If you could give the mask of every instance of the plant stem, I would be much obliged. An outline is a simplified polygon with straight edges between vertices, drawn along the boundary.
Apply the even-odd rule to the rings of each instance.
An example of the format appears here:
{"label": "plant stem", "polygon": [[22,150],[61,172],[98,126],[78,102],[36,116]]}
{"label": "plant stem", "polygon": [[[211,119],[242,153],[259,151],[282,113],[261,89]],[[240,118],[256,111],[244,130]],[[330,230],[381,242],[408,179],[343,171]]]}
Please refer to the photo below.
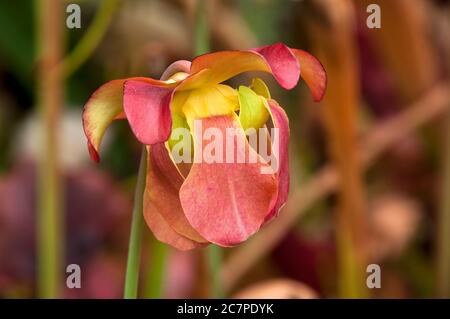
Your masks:
{"label": "plant stem", "polygon": [[195,26],[195,34],[194,38],[195,48],[195,55],[200,55],[208,52],[210,49],[209,31],[208,24],[207,5],[205,0],[198,0],[197,3],[196,13],[195,20],[196,21]]}
{"label": "plant stem", "polygon": [[146,280],[144,297],[149,299],[154,298],[162,298],[164,294],[163,288],[166,265],[166,258],[168,253],[168,249],[167,245],[160,242],[152,238],[150,243],[151,249],[150,259],[149,260],[151,264],[150,271],[148,272]]}
{"label": "plant stem", "polygon": [[139,271],[143,228],[144,223],[143,214],[143,196],[146,183],[146,167],[147,153],[145,147],[143,147],[140,162],[138,176],[135,190],[130,237],[129,243],[127,265],[124,290],[124,299],[133,299],[137,298],[138,292]]}
{"label": "plant stem", "polygon": [[222,257],[222,252],[221,248],[215,245],[211,245],[206,248],[207,254],[207,259],[209,272],[210,282],[210,293],[213,298],[224,298],[224,292],[222,287],[222,283],[221,279],[220,272]]}
{"label": "plant stem", "polygon": [[63,76],[66,78],[75,72],[89,57],[98,45],[103,37],[118,6],[120,1],[118,0],[107,0],[102,2],[89,28],[82,38],[77,44],[70,54],[62,61],[61,65]]}
{"label": "plant stem", "polygon": [[43,298],[55,298],[59,296],[62,271],[62,220],[61,195],[62,195],[58,161],[58,126],[60,110],[62,103],[62,78],[58,67],[62,54],[62,9],[60,0],[42,0],[36,3],[38,28],[38,39],[39,65],[37,93],[39,115],[42,122],[42,132],[41,151],[38,168],[37,199],[38,204],[37,225],[37,257],[38,297]]}

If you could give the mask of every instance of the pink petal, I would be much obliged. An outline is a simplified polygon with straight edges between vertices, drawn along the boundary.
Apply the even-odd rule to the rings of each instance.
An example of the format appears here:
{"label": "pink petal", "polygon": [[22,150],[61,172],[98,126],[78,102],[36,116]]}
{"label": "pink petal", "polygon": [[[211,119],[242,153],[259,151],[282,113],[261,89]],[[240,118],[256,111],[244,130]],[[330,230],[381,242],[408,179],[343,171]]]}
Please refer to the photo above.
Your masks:
{"label": "pink petal", "polygon": [[298,60],[300,65],[301,71],[301,76],[305,81],[309,88],[313,97],[314,101],[318,102],[322,99],[325,93],[327,84],[327,78],[326,73],[322,65],[319,60],[312,55],[305,51],[297,49],[291,49],[294,54]]}
{"label": "pink petal", "polygon": [[279,154],[277,154],[278,164],[277,176],[278,178],[278,196],[274,207],[271,212],[267,215],[266,219],[267,221],[277,216],[281,208],[286,202],[288,197],[290,180],[289,175],[289,168],[288,147],[290,134],[288,118],[284,110],[280,107],[276,101],[272,100],[267,100],[268,109],[271,115],[274,126],[274,128],[278,128],[279,132],[278,136],[279,138]]}
{"label": "pink petal", "polygon": [[180,250],[190,250],[204,245],[198,243],[187,238],[177,233],[173,229],[156,210],[151,209],[153,205],[147,203],[148,199],[144,197],[144,204],[149,208],[148,213],[144,214],[145,221],[152,232],[157,239],[162,242],[170,245]]}
{"label": "pink petal", "polygon": [[83,126],[88,142],[88,146],[89,152],[93,160],[99,162],[99,149],[102,139],[107,128],[114,120],[125,118],[123,108],[124,82],[128,81],[139,82],[143,86],[153,86],[170,88],[177,84],[169,83],[149,78],[137,77],[136,78],[122,79],[110,81],[104,84],[95,91],[84,106],[83,115]]}
{"label": "pink petal", "polygon": [[221,51],[202,55],[197,57],[192,61],[191,68],[191,74],[198,72],[204,69],[210,69],[211,73],[208,80],[215,83],[219,83],[224,81],[243,72],[254,71],[262,71],[272,73],[275,78],[282,87],[286,89],[291,89],[297,84],[300,74],[300,68],[297,60],[289,48],[280,42],[276,44],[262,47],[247,51]]}
{"label": "pink petal", "polygon": [[[260,162],[260,158],[249,145],[242,128],[233,114],[202,119],[202,130],[194,130],[194,139],[199,141],[206,129],[211,128],[218,129],[224,138],[223,149],[224,157],[226,153],[225,145],[226,128],[232,128],[237,129],[237,136],[234,140],[234,147],[235,153],[245,154],[245,163],[228,163],[224,161],[220,163],[194,162],[190,172],[182,186],[180,192],[181,205],[189,222],[203,237],[209,241],[222,246],[232,246],[244,241],[251,235],[257,231],[264,222],[267,215],[273,208],[276,200],[277,190],[277,181],[274,173],[270,174],[261,174],[262,169],[269,166]],[[202,150],[195,148],[199,146],[194,142],[194,152],[202,151],[209,142],[204,140]],[[255,163],[248,163],[250,153],[259,160]],[[241,149],[237,149],[237,145],[242,145]]]}
{"label": "pink petal", "polygon": [[207,242],[192,227],[187,220],[182,209],[179,197],[179,191],[184,179],[173,162],[166,147],[162,142],[149,147],[148,163],[147,170],[146,188],[145,193],[146,199],[144,207],[144,215],[152,216],[155,212],[159,214],[172,229],[180,235],[197,242]]}
{"label": "pink petal", "polygon": [[290,89],[294,88],[297,84],[300,77],[300,67],[298,62],[292,52],[288,47],[281,43],[277,43],[277,44],[261,47],[253,50],[263,56],[271,68],[271,72],[282,87],[286,89]]}
{"label": "pink petal", "polygon": [[153,85],[139,81],[131,80],[127,80],[124,84],[124,93],[123,100],[124,110],[132,131],[136,137],[142,144],[149,145],[166,141],[170,137],[172,121],[171,119],[170,104],[172,97],[173,87],[167,86],[161,86]]}

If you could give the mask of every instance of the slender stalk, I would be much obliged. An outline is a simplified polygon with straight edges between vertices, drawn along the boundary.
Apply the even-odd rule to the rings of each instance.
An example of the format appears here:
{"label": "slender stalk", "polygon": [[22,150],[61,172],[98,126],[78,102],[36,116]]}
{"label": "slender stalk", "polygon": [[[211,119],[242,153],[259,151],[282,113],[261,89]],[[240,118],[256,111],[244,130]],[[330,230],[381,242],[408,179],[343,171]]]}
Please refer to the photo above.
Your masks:
{"label": "slender stalk", "polygon": [[144,222],[143,215],[143,196],[146,183],[146,163],[147,153],[145,147],[143,147],[140,163],[134,198],[134,205],[132,215],[132,219],[128,253],[127,265],[124,289],[124,299],[133,299],[137,298],[138,292],[139,271],[142,241],[143,229]]}
{"label": "slender stalk", "polygon": [[221,248],[215,245],[210,245],[207,249],[207,258],[210,280],[210,293],[213,298],[224,298],[224,291],[222,285],[220,269],[221,269],[222,256],[222,252]]}
{"label": "slender stalk", "polygon": [[37,94],[39,115],[42,122],[42,131],[41,152],[39,160],[38,173],[37,200],[38,204],[37,227],[38,297],[43,298],[55,298],[59,296],[62,271],[62,232],[61,183],[59,174],[58,151],[57,147],[58,141],[58,126],[60,110],[62,103],[62,79],[58,67],[62,54],[62,9],[60,0],[43,0],[36,2],[38,30],[39,58],[39,67],[37,83]]}
{"label": "slender stalk", "polygon": [[98,45],[106,32],[112,18],[118,7],[120,0],[106,0],[101,2],[101,4],[89,28],[82,38],[77,44],[70,54],[62,61],[61,66],[64,78],[68,77],[76,71],[89,57]]}
{"label": "slender stalk", "polygon": [[448,112],[446,123],[446,139],[444,165],[444,174],[443,183],[441,189],[441,205],[438,219],[437,258],[437,296],[443,298],[450,298],[450,198],[448,195],[450,192],[450,112]]}
{"label": "slender stalk", "polygon": [[150,243],[151,249],[150,259],[151,265],[150,270],[147,275],[144,292],[144,297],[149,299],[154,298],[162,298],[164,295],[164,291],[163,287],[165,274],[166,264],[167,264],[166,260],[168,252],[168,246],[152,238]]}
{"label": "slender stalk", "polygon": [[208,14],[206,0],[198,0],[197,3],[196,13],[195,20],[195,32],[194,36],[195,50],[195,55],[198,55],[206,53],[211,50],[210,49],[209,29],[208,24]]}

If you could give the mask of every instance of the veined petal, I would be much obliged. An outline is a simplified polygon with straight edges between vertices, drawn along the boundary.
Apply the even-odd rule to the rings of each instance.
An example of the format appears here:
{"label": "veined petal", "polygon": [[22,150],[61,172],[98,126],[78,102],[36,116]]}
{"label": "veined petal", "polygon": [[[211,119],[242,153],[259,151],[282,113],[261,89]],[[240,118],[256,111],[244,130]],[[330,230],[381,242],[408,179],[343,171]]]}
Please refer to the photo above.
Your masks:
{"label": "veined petal", "polygon": [[[243,130],[239,123],[236,115],[217,116],[202,119],[202,130],[194,130],[194,140],[202,140],[201,150],[198,143],[194,143],[194,152],[204,152],[207,146],[202,138],[205,131],[211,128],[221,133],[223,140],[219,147],[223,147],[223,160],[219,162],[212,162],[208,161],[194,162],[188,176],[182,186],[180,192],[181,205],[189,222],[200,235],[209,241],[222,246],[231,246],[246,240],[249,236],[256,232],[264,222],[267,215],[273,208],[276,200],[277,190],[277,181],[275,175],[267,164],[262,163],[261,159],[249,145]],[[227,148],[233,150],[233,163],[226,163],[226,156]],[[227,135],[227,128],[233,130],[234,136]],[[226,147],[227,141],[232,147]],[[243,162],[237,162],[240,157]],[[230,138],[231,142],[225,140]],[[251,163],[250,158],[254,159]]]}
{"label": "veined petal", "polygon": [[88,148],[92,159],[98,162],[100,158],[98,154],[101,141],[108,126],[114,121],[112,120],[124,118],[123,98],[124,86],[125,81],[129,81],[138,82],[144,85],[150,86],[155,85],[171,87],[176,86],[173,84],[148,78],[137,77],[135,78],[114,80],[106,83],[103,85],[93,93],[85,105],[83,113],[83,126],[88,142]]}
{"label": "veined petal", "polygon": [[182,209],[179,197],[179,191],[184,179],[176,167],[170,156],[169,152],[164,143],[158,143],[148,147],[149,150],[146,183],[144,207],[144,216],[146,216],[146,220],[150,220],[155,214],[159,214],[169,226],[177,233],[195,242],[203,243],[208,242],[198,234],[192,227],[187,220]]}
{"label": "veined petal", "polygon": [[275,130],[278,129],[278,141],[273,141],[278,143],[278,147],[273,147],[272,150],[278,150],[278,154],[276,154],[278,169],[277,168],[278,188],[278,194],[276,202],[271,212],[267,215],[266,220],[267,221],[278,215],[280,209],[286,202],[288,197],[290,180],[289,177],[289,170],[288,147],[290,135],[289,124],[288,118],[284,110],[280,107],[276,101],[269,99],[265,104],[271,116]]}
{"label": "veined petal", "polygon": [[286,89],[292,89],[298,82],[300,75],[300,71],[299,64],[296,58],[288,47],[281,43],[262,47],[247,51],[221,51],[202,55],[197,57],[192,61],[191,68],[191,74],[198,72],[205,69],[209,69],[208,80],[212,83],[219,83],[224,81],[241,73],[251,71],[260,71],[272,73],[274,77],[281,86]]}
{"label": "veined petal", "polygon": [[304,80],[308,86],[310,90],[313,97],[314,101],[318,102],[322,99],[325,93],[327,84],[327,78],[326,73],[322,65],[317,58],[305,51],[298,49],[291,49],[294,55],[295,55],[299,62],[301,70],[301,76]]}

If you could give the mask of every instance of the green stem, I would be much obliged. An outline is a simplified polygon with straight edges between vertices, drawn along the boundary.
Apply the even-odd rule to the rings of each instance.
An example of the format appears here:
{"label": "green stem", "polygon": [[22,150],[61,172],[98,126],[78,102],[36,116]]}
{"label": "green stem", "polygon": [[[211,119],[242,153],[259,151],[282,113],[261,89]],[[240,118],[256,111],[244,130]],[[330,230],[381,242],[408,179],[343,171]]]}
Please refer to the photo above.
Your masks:
{"label": "green stem", "polygon": [[222,252],[221,248],[215,245],[210,245],[207,249],[207,257],[209,273],[210,281],[209,279],[210,285],[210,293],[213,298],[224,298],[224,293],[220,275],[220,270],[222,258]]}
{"label": "green stem", "polygon": [[444,177],[442,186],[441,201],[441,205],[438,220],[437,256],[437,296],[443,298],[450,298],[450,196],[447,195],[450,194],[450,111],[447,117],[446,145],[444,163]]}
{"label": "green stem", "polygon": [[149,260],[151,264],[150,270],[147,275],[145,286],[144,298],[151,299],[158,298],[162,298],[164,295],[164,291],[163,287],[165,274],[166,264],[166,258],[168,253],[168,249],[167,245],[160,242],[152,238],[150,243],[151,247],[151,252]]}
{"label": "green stem", "polygon": [[144,223],[143,214],[143,196],[146,183],[146,163],[147,153],[145,147],[143,147],[140,163],[136,187],[135,189],[134,204],[132,215],[132,219],[130,236],[128,254],[124,291],[124,299],[133,299],[137,298],[138,292],[139,270],[142,241],[143,227]]}
{"label": "green stem", "polygon": [[89,28],[86,32],[81,40],[77,44],[70,54],[63,60],[61,64],[63,76],[66,78],[75,72],[89,57],[98,45],[103,37],[118,6],[120,1],[118,0],[105,0],[101,1],[101,5]]}
{"label": "green stem", "polygon": [[38,297],[43,298],[58,298],[62,279],[62,262],[63,258],[62,249],[62,211],[61,186],[58,157],[58,126],[60,110],[63,98],[62,81],[58,66],[62,55],[62,42],[61,15],[62,9],[59,0],[40,0],[36,5],[38,28],[39,59],[40,63],[37,81],[38,85],[37,89],[38,107],[39,115],[42,122],[42,132],[41,153],[39,157],[37,192],[38,211],[37,216],[37,259]]}
{"label": "green stem", "polygon": [[195,55],[200,55],[206,53],[210,51],[210,47],[209,34],[207,9],[206,0],[198,0],[197,5],[196,13],[195,34],[194,38],[195,46]]}

